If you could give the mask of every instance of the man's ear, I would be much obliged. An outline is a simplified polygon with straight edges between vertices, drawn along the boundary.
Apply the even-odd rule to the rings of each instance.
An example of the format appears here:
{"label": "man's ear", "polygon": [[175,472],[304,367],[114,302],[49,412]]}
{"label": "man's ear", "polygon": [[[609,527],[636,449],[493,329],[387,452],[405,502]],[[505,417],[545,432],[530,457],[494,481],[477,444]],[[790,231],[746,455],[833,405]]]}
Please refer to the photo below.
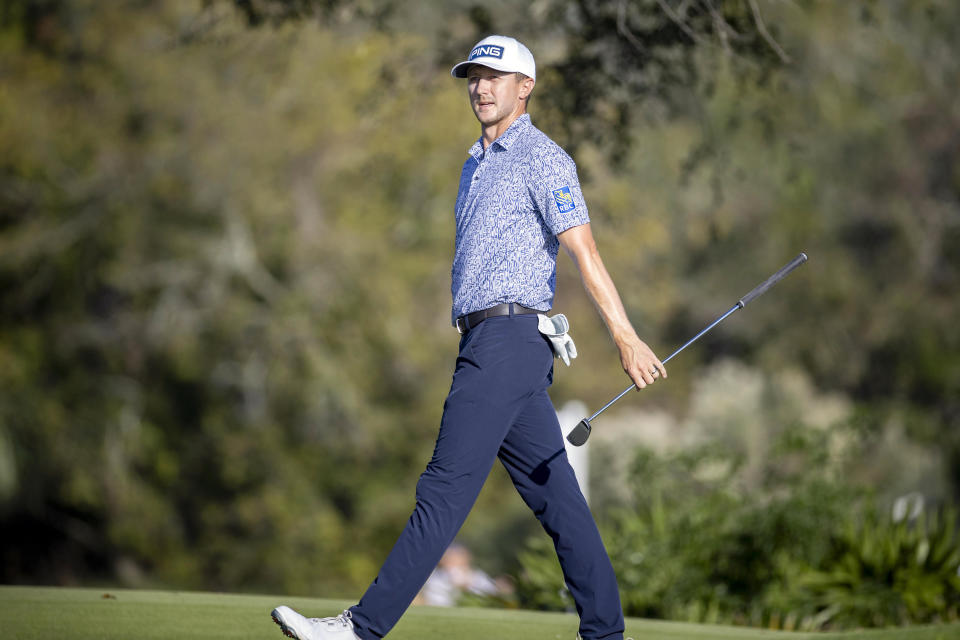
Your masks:
{"label": "man's ear", "polygon": [[521,98],[525,100],[528,99],[534,87],[535,81],[531,78],[527,77],[522,81]]}

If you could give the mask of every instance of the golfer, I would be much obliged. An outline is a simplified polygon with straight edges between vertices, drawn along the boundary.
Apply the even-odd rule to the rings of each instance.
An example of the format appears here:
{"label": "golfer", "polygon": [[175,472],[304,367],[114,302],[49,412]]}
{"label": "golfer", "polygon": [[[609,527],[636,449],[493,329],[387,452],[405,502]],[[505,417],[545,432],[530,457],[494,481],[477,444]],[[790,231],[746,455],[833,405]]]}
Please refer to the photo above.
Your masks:
{"label": "golfer", "polygon": [[622,366],[639,389],[666,375],[664,366],[635,332],[596,248],[574,161],[533,124],[525,110],[536,80],[535,61],[527,47],[511,37],[486,37],[451,72],[454,77],[465,78],[470,105],[481,126],[481,137],[471,148],[461,173],[456,204],[456,242],[452,271],[453,323],[462,335],[450,392],[447,397],[433,456],[417,483],[415,510],[377,576],[357,605],[332,618],[307,618],[281,605],[271,615],[288,636],[302,640],[373,640],[386,636],[409,606],[466,519],[496,458],[500,459],[521,496],[553,540],[563,573],[580,617],[579,634],[585,640],[623,640],[624,622],[616,578],[594,521],[565,454],[562,433],[547,390],[552,382],[554,343],[538,330],[541,315],[550,310],[554,297],[558,248],[562,245],[578,267],[585,289],[600,313],[620,353]]}

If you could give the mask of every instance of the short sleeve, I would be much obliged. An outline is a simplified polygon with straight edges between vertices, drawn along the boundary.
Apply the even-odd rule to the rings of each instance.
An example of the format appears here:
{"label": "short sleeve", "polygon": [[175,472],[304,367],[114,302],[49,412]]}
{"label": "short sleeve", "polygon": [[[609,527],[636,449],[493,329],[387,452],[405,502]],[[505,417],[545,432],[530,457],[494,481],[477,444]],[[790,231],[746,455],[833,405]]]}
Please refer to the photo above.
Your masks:
{"label": "short sleeve", "polygon": [[529,189],[546,226],[556,236],[569,228],[589,223],[589,215],[580,185],[575,164],[572,158],[557,145],[551,143],[539,146],[532,154]]}

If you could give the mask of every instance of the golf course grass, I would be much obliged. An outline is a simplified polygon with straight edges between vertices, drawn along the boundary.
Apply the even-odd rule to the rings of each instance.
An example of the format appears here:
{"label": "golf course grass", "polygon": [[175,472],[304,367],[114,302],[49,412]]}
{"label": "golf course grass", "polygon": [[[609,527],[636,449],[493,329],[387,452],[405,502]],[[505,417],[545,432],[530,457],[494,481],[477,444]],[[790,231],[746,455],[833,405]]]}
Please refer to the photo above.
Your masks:
{"label": "golf course grass", "polygon": [[[99,640],[198,639],[284,639],[283,635],[268,614],[277,604],[287,604],[310,616],[335,615],[351,603],[345,601],[304,598],[183,592],[26,587],[0,587],[0,639],[11,640],[95,639]],[[421,640],[427,638],[465,640],[574,640],[577,628],[577,617],[568,614],[486,609],[412,607],[389,636],[390,640]],[[738,638],[796,640],[815,638],[822,640],[867,638],[873,640],[946,640],[960,638],[960,624],[855,632],[823,634],[777,632],[735,627],[688,624],[636,619],[627,619],[627,634],[637,639],[705,640]]]}

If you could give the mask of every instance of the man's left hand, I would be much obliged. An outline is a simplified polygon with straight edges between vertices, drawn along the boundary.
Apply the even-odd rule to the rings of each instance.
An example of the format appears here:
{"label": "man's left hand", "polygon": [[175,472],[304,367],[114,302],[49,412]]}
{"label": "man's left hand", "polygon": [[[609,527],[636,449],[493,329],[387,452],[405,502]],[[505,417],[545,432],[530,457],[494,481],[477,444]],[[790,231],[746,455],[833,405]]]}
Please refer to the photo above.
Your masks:
{"label": "man's left hand", "polygon": [[623,369],[636,385],[639,390],[654,382],[657,377],[667,378],[667,373],[664,366],[647,344],[635,336],[617,342]]}

